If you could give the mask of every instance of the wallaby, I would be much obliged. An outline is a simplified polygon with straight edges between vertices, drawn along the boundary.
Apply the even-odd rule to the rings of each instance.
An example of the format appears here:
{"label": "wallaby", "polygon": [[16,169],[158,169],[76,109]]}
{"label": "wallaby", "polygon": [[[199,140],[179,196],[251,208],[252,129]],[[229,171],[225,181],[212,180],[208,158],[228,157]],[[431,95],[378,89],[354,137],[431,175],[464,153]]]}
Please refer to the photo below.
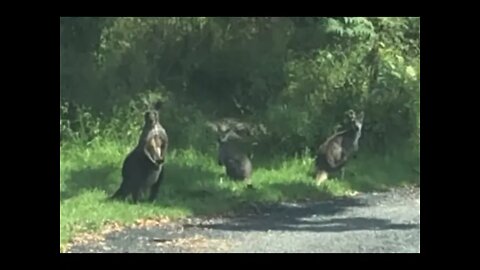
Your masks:
{"label": "wallaby", "polygon": [[145,191],[150,190],[149,202],[155,200],[158,193],[160,184],[163,180],[164,174],[164,166],[167,148],[168,148],[168,137],[166,132],[159,121],[158,111],[152,109],[144,113],[144,125],[137,146],[128,154],[123,163],[122,170],[122,182],[120,187],[117,191],[111,198],[114,199],[125,199],[131,194],[135,204]]}
{"label": "wallaby", "polygon": [[334,134],[328,138],[326,140],[318,149],[315,160],[315,167],[317,184],[320,184],[328,179],[328,174],[342,169],[342,179],[344,175],[344,166],[353,154],[358,151],[358,144],[361,134],[364,116],[363,111],[358,115],[352,110],[350,110],[345,113],[345,118],[343,123],[335,128]]}
{"label": "wallaby", "polygon": [[241,180],[246,181],[249,186],[251,186],[251,177],[253,169],[252,163],[250,159],[242,149],[240,140],[243,138],[236,133],[236,127],[231,127],[224,123],[216,124],[209,123],[209,125],[218,135],[217,140],[219,144],[218,153],[218,165],[225,166],[227,176],[234,180]]}

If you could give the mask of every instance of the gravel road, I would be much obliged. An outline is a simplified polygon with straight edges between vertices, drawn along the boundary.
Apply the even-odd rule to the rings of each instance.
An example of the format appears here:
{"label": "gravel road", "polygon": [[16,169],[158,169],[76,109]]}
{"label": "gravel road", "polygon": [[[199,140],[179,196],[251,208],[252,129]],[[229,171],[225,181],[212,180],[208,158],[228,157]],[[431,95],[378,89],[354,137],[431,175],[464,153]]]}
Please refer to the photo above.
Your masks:
{"label": "gravel road", "polygon": [[225,218],[199,218],[187,219],[155,226],[128,228],[106,234],[101,240],[73,245],[67,252],[158,253],[185,252],[219,252],[250,253],[254,252],[271,253],[380,253],[420,253],[420,188],[397,188],[384,193],[374,193],[360,194],[352,197],[320,202],[298,203],[284,203],[271,206],[264,206],[235,217]]}

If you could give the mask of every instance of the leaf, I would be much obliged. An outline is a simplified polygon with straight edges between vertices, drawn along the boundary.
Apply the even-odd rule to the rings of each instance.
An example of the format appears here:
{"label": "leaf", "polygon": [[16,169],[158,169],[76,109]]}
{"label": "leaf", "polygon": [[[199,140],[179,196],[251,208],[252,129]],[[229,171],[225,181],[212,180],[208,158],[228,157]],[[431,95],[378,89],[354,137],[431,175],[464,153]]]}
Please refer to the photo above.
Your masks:
{"label": "leaf", "polygon": [[395,56],[399,62],[399,63],[403,64],[404,62],[404,58],[400,55],[395,55]]}
{"label": "leaf", "polygon": [[411,77],[414,79],[416,79],[416,74],[415,69],[411,66],[407,66],[406,69],[406,73]]}
{"label": "leaf", "polygon": [[396,71],[392,71],[392,75],[394,75],[396,77],[401,79],[402,78],[401,74]]}

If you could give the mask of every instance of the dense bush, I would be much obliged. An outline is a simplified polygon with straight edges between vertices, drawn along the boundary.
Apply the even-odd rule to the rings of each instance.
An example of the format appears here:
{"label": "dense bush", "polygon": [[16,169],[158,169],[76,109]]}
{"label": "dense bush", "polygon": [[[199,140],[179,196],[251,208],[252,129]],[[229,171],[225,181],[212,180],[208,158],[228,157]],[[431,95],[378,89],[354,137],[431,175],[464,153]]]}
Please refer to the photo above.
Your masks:
{"label": "dense bush", "polygon": [[205,127],[206,121],[222,117],[235,117],[264,124],[269,131],[266,137],[260,139],[263,151],[294,153],[316,145],[330,132],[345,110],[351,108],[364,110],[366,114],[363,143],[366,148],[376,152],[395,150],[395,146],[409,147],[418,155],[420,120],[419,89],[420,52],[419,37],[420,27],[419,18],[350,18],[342,17],[320,18],[278,18],[274,17],[254,18],[61,18],[60,22],[61,132],[62,143],[76,140],[85,143],[102,136],[117,140],[135,141],[145,107],[141,99],[156,98],[163,100],[162,120],[172,138],[172,145],[176,147],[196,147],[207,150],[212,143],[212,136]]}

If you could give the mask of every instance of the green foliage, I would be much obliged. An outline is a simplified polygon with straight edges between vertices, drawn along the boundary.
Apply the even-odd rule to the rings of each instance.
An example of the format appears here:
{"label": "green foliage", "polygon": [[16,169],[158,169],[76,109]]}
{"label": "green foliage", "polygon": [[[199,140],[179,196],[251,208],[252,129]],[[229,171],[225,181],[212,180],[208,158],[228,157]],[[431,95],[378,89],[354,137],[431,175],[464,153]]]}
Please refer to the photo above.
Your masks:
{"label": "green foliage", "polygon": [[345,110],[352,108],[366,110],[365,146],[373,151],[395,150],[390,145],[410,145],[413,150],[419,147],[419,18],[347,17],[319,18],[212,18],[208,17],[188,18],[61,18],[61,87],[62,103],[61,132],[63,140],[91,140],[96,137],[135,136],[141,121],[140,97],[146,93],[155,93],[166,100],[161,119],[175,139],[172,143],[178,147],[204,147],[211,138],[204,130],[204,121],[221,117],[238,117],[264,123],[271,132],[263,142],[264,151],[279,152],[274,146],[281,143],[285,152],[292,153],[314,146],[327,135]]}
{"label": "green foliage", "polygon": [[332,19],[328,19],[327,32],[332,32],[339,35],[343,37],[371,37],[376,35],[373,24],[367,18],[357,17],[342,17],[344,18]]}
{"label": "green foliage", "polygon": [[[249,118],[265,124],[271,132],[264,142],[266,150],[276,151],[272,146],[282,143],[282,151],[293,152],[315,145],[329,133],[344,110],[351,108],[366,110],[365,146],[374,151],[389,151],[392,144],[404,143],[418,148],[419,140],[419,18],[347,17],[321,18],[213,18],[206,17],[189,18],[61,18],[61,85],[62,105],[61,130],[62,138],[90,140],[99,135],[115,138],[117,132],[133,137],[141,120],[139,97],[147,93],[154,93],[168,100],[162,110],[162,120],[174,136],[177,147],[204,146],[210,138],[202,129],[204,122],[212,118],[227,117]],[[73,109],[66,109],[73,104],[77,106]]]}

